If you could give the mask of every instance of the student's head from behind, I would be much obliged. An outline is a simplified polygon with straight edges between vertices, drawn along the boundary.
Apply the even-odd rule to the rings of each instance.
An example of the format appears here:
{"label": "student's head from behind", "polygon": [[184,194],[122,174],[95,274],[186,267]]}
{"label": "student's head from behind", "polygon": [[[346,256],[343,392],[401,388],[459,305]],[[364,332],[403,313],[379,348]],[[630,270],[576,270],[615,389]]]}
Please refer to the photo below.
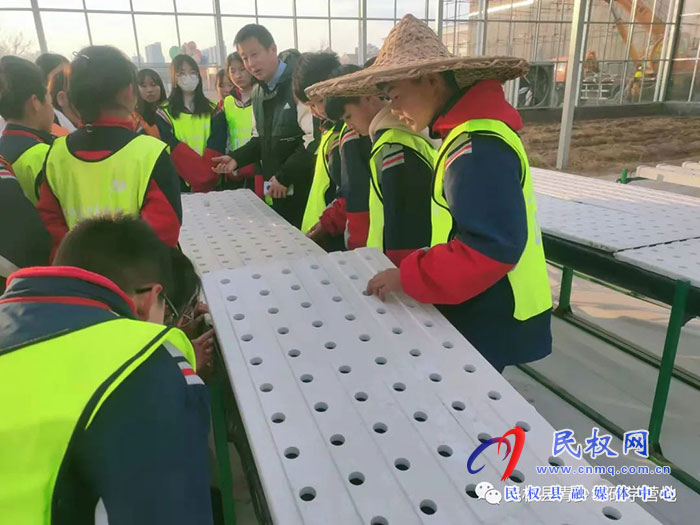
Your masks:
{"label": "student's head from behind", "polygon": [[416,79],[404,79],[386,83],[379,86],[389,100],[392,112],[403,122],[415,131],[419,132],[428,126],[438,114],[445,104],[459,89],[452,71],[426,74]]}
{"label": "student's head from behind", "polygon": [[70,102],[68,94],[68,87],[70,72],[70,68],[68,64],[64,64],[52,74],[49,81],[48,88],[51,98],[54,107],[60,111],[76,126],[80,123],[80,118],[75,109]]}
{"label": "student's head from behind", "polygon": [[216,81],[216,89],[219,96],[220,100],[222,100],[229,95],[234,86],[227,74],[227,69],[221,69],[217,72]]}
{"label": "student's head from behind", "polygon": [[248,24],[239,30],[234,40],[234,44],[243,61],[245,68],[257,79],[264,82],[270,81],[274,76],[279,64],[279,60],[277,54],[277,47],[271,34],[264,26],[257,24]]}
{"label": "student's head from behind", "polygon": [[[330,119],[335,121],[344,120],[349,128],[364,136],[369,135],[370,124],[379,111],[384,108],[385,103],[380,97],[374,96],[357,96],[355,97],[330,97],[325,100],[325,109],[326,113]],[[330,78],[347,75],[360,70],[359,66],[353,65],[342,65],[333,72]]]}
{"label": "student's head from behind", "polygon": [[42,72],[36,65],[22,58],[11,56],[5,56],[0,59],[0,114],[6,121],[21,123],[32,128],[49,132],[52,126],[54,115],[51,101]]}
{"label": "student's head from behind", "polygon": [[69,60],[62,55],[54,53],[43,53],[36,58],[35,63],[42,71],[45,80],[47,81],[57,72],[63,69],[64,66],[69,64]]}
{"label": "student's head from behind", "polygon": [[185,110],[185,96],[192,99],[193,109],[192,113],[199,115],[211,114],[212,110],[210,102],[204,94],[201,75],[198,64],[191,56],[184,54],[179,54],[172,60],[170,68],[170,77],[172,88],[169,98],[169,111],[176,118]]}
{"label": "student's head from behind", "polygon": [[158,73],[151,69],[143,69],[138,72],[137,77],[139,100],[149,104],[159,104],[166,100],[166,96],[165,87],[161,78]]}
{"label": "student's head from behind", "polygon": [[98,217],[82,221],[67,234],[59,247],[53,262],[54,266],[72,266],[98,274],[112,281],[128,296],[132,299],[135,305],[137,317],[142,320],[158,323],[163,323],[166,316],[166,304],[170,301],[169,297],[173,292],[173,281],[172,258],[170,249],[161,242],[148,224],[139,218],[130,216]]}
{"label": "student's head from behind", "polygon": [[293,91],[296,99],[308,107],[314,116],[321,119],[328,119],[324,107],[324,102],[322,98],[316,98],[310,99],[305,93],[305,89],[314,84],[328,79],[331,75],[340,65],[338,57],[334,52],[320,52],[314,53],[308,52],[302,54],[297,61],[292,80]]}
{"label": "student's head from behind", "polygon": [[227,56],[226,66],[228,76],[233,85],[241,91],[248,91],[252,86],[255,80],[245,67],[242,58],[238,52],[233,52]]}
{"label": "student's head from behind", "polygon": [[114,47],[113,46],[92,46],[82,49],[71,63],[69,83],[69,101],[77,111],[83,123],[88,124],[95,122],[102,116],[106,115],[127,118],[132,114],[136,107],[137,102],[136,87],[136,68],[124,53]]}

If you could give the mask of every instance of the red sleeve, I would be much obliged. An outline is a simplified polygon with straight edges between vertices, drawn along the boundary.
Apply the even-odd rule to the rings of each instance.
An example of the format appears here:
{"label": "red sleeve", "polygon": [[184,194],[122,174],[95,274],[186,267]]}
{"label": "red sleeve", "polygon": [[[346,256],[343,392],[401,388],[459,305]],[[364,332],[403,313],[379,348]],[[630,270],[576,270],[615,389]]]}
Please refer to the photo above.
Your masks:
{"label": "red sleeve", "polygon": [[515,265],[503,263],[488,257],[468,246],[457,238],[445,244],[439,244],[427,250],[418,250],[404,259],[400,266],[401,282],[404,291],[419,302],[437,304],[460,304],[478,295],[492,286],[506,275]]}
{"label": "red sleeve", "polygon": [[179,176],[186,181],[194,192],[202,192],[211,191],[217,184],[219,180],[219,174],[213,172],[212,169],[211,157],[201,156],[183,142],[179,142],[175,148],[171,150],[171,159]]}
{"label": "red sleeve", "polygon": [[347,215],[347,227],[348,237],[346,243],[347,249],[351,250],[366,246],[369,228],[369,211],[349,212],[348,210]]}
{"label": "red sleeve", "polygon": [[332,236],[336,236],[344,234],[346,227],[346,200],[340,197],[336,199],[325,209],[320,218],[321,224],[324,230]]}
{"label": "red sleeve", "polygon": [[49,233],[51,237],[52,245],[50,258],[51,262],[60,243],[68,231],[68,227],[60,205],[45,179],[41,185],[39,199],[36,206],[39,215],[46,229]]}
{"label": "red sleeve", "polygon": [[152,178],[149,183],[141,210],[141,217],[150,225],[161,240],[167,245],[172,247],[177,246],[181,224],[177,214],[170,202],[159,186],[156,181]]}

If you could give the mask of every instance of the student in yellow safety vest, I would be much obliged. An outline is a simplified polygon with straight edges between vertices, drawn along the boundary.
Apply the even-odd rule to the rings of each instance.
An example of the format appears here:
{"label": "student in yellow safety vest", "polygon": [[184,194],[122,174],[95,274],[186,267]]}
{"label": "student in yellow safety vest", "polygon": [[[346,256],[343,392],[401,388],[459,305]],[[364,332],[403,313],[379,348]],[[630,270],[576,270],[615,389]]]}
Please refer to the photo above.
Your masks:
{"label": "student in yellow safety vest", "polygon": [[137,73],[138,93],[138,98],[136,110],[134,113],[134,117],[143,132],[156,138],[161,139],[160,133],[157,124],[158,115],[162,105],[167,99],[165,87],[161,78],[153,69],[142,69]]}
{"label": "student in yellow safety vest", "polygon": [[519,114],[505,99],[500,83],[523,75],[528,69],[527,61],[505,57],[456,57],[449,52],[439,38],[428,26],[411,15],[407,15],[390,32],[373,66],[324,86],[331,92],[357,95],[382,93],[389,98],[392,112],[417,131],[429,126],[433,137],[444,139],[436,160],[432,192],[432,236],[430,249],[416,251],[403,260],[399,268],[381,272],[368,283],[368,291],[384,299],[393,292],[403,291],[420,302],[434,303],[497,370],[502,371],[504,366],[538,360],[551,352],[551,296],[541,236],[536,217],[536,204],[527,156],[516,131],[523,126]]}
{"label": "student in yellow safety vest", "polygon": [[[227,56],[226,67],[227,75],[233,87],[220,104],[220,107],[212,118],[212,128],[205,155],[209,159],[222,155],[227,151],[237,148],[247,143],[252,138],[253,126],[252,90],[256,81],[246,69],[238,52],[233,52]],[[223,187],[227,189],[248,188],[254,191],[262,198],[264,197],[264,179],[256,162],[238,168],[231,174],[226,174]]]}
{"label": "student in yellow safety vest", "polygon": [[83,126],[72,134],[55,140],[47,156],[45,166],[40,176],[40,196],[37,207],[44,223],[52,237],[56,248],[65,234],[83,219],[98,215],[120,213],[142,216],[166,244],[174,247],[178,241],[181,219],[179,180],[166,149],[165,143],[153,137],[137,133],[133,115],[136,104],[136,70],[131,62],[121,51],[109,46],[91,46],[80,51],[71,64],[70,101],[80,115]]}
{"label": "student in yellow safety vest", "polygon": [[37,179],[43,165],[53,139],[50,132],[53,123],[54,111],[40,69],[29,61],[13,56],[5,56],[0,61],[0,114],[7,122],[0,138],[0,155],[11,164],[16,177],[27,199],[34,204],[38,201]]}
{"label": "student in yellow safety vest", "polygon": [[96,513],[111,524],[213,524],[209,460],[209,393],[198,373],[194,350],[185,333],[169,324],[182,317],[170,300],[182,275],[173,271],[172,256],[147,224],[136,217],[86,219],[67,235],[59,249],[53,266],[28,268],[10,275],[6,292],[0,298],[0,368],[3,372],[0,391],[3,402],[0,411],[0,466],[3,472],[0,494],[0,521],[9,524],[74,524],[95,522]]}

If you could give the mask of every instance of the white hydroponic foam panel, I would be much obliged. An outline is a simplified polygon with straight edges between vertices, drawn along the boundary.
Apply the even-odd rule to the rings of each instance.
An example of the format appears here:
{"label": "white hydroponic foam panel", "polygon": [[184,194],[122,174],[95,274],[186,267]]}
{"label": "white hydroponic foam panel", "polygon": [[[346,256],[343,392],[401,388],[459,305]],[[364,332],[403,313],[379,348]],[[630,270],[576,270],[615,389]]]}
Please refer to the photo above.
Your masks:
{"label": "white hydroponic foam panel", "polygon": [[673,279],[686,280],[696,287],[700,287],[700,239],[692,239],[684,241],[676,242],[638,249],[621,251],[615,254],[615,258],[632,264],[636,266]]}
{"label": "white hydroponic foam panel", "polygon": [[321,248],[286,221],[251,191],[243,189],[201,194],[182,194],[183,223],[180,235],[180,245],[184,253],[190,257],[201,274],[220,269],[240,267],[265,261],[294,259],[324,252]]}
{"label": "white hydroponic foam panel", "polygon": [[[625,223],[635,223],[640,228],[646,228],[645,222],[655,223],[670,231],[668,241],[700,236],[700,199],[693,197],[626,184],[620,184],[609,181],[548,170],[532,168],[532,173],[534,188],[538,194],[622,212],[628,215]],[[676,237],[678,230],[683,237]]]}
{"label": "white hydroponic foam panel", "polygon": [[520,486],[582,483],[589,488],[603,481],[596,476],[535,475],[537,465],[557,464],[588,465],[570,458],[550,458],[553,429],[432,306],[419,304],[405,296],[393,296],[385,303],[364,293],[367,281],[378,271],[392,266],[388,259],[374,250],[365,249],[211,273],[204,277],[204,287],[231,382],[273,519],[277,524],[322,523],[385,525],[491,523],[591,524],[608,521],[603,512],[619,517],[623,524],[657,523],[636,504],[585,503],[515,503],[492,505],[468,495],[483,480],[503,490],[500,479],[505,467],[493,446],[477,460],[485,467],[477,476],[467,472],[467,458],[483,440],[502,435],[516,424],[527,430],[523,453],[509,484]]}

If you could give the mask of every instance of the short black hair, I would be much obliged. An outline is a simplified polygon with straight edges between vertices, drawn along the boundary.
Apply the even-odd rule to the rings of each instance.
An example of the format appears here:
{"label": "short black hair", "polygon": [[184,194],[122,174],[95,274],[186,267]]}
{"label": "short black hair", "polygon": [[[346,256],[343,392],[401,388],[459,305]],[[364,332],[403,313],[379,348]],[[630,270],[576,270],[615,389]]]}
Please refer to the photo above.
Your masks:
{"label": "short black hair", "polygon": [[292,81],[294,96],[300,101],[304,103],[310,101],[305,93],[305,89],[310,86],[317,83],[328,79],[334,70],[338,68],[340,64],[337,54],[333,52],[307,52],[301,54],[296,63]]}
{"label": "short black hair", "polygon": [[45,80],[48,80],[48,77],[52,71],[62,64],[69,64],[69,60],[62,55],[54,53],[43,53],[36,58],[35,63],[42,71]]}
{"label": "short black hair", "polygon": [[259,24],[247,24],[239,30],[234,39],[234,46],[235,46],[250,38],[255,38],[264,48],[269,49],[276,42],[267,28]]}
{"label": "short black hair", "polygon": [[69,100],[78,113],[84,123],[91,123],[97,120],[104,110],[121,109],[116,100],[116,95],[130,84],[136,88],[136,67],[123,52],[114,47],[105,45],[84,47],[72,62],[70,68],[69,91]]}
{"label": "short black hair", "polygon": [[132,294],[142,286],[153,283],[160,283],[169,297],[173,290],[173,272],[170,248],[163,244],[148,224],[137,216],[121,216],[109,217],[105,216],[87,219],[80,222],[66,235],[59,247],[53,262],[53,266],[74,266],[100,275],[109,279],[127,294]]}
{"label": "short black hair", "polygon": [[29,61],[15,56],[5,56],[0,59],[0,115],[5,119],[22,119],[24,115],[24,105],[34,94],[42,102],[46,100],[47,90],[45,81],[42,72],[36,65]]}
{"label": "short black hair", "polygon": [[[352,97],[327,97],[325,101],[325,111],[328,118],[334,121],[338,121],[342,120],[346,104],[352,103],[356,104],[360,102],[360,97],[354,96]],[[350,74],[363,69],[358,66],[353,64],[344,64],[335,69],[328,78],[333,78]]]}

